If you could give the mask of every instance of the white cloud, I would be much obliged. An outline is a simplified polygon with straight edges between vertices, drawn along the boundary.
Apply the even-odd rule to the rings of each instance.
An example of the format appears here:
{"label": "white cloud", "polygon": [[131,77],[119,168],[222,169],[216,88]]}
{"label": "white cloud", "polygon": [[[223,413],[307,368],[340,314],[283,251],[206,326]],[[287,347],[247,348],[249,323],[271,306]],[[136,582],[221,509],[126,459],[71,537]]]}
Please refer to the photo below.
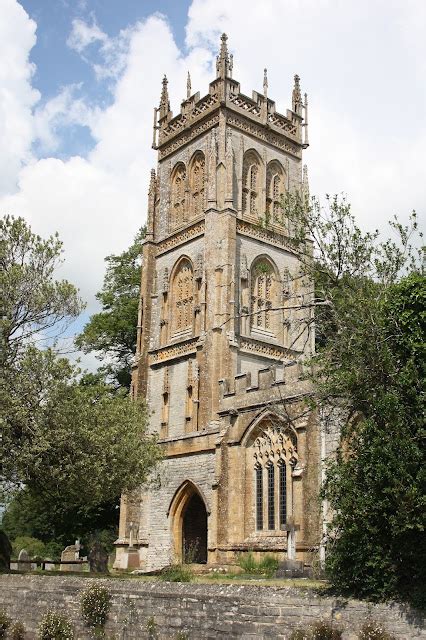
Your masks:
{"label": "white cloud", "polygon": [[[193,91],[207,92],[221,31],[228,31],[230,48],[235,54],[235,75],[246,94],[262,87],[263,67],[268,66],[269,93],[282,113],[290,104],[293,74],[297,71],[310,95],[310,147],[304,157],[309,166],[312,193],[346,191],[360,220],[367,226],[380,226],[396,212],[404,214],[414,208],[424,213],[426,202],[423,184],[426,161],[426,105],[424,85],[418,82],[426,57],[425,45],[414,12],[419,8],[420,21],[426,16],[421,0],[404,3],[380,0],[341,3],[336,0],[265,0],[258,4],[237,0],[192,0],[186,32],[186,52],[179,51],[166,19],[158,14],[128,27],[113,39],[102,31],[93,18],[91,23],[73,22],[69,44],[90,63],[98,77],[110,77],[111,105],[92,107],[84,101],[84,87],[67,86],[43,106],[35,109],[38,97],[31,84],[33,69],[27,57],[35,43],[35,24],[14,0],[3,0],[8,20],[0,24],[0,113],[7,114],[7,122],[0,118],[0,129],[5,141],[0,150],[0,179],[4,195],[0,202],[1,209],[27,218],[37,232],[45,236],[57,230],[64,242],[66,262],[62,274],[78,284],[92,311],[104,271],[104,256],[124,250],[146,217],[146,191],[150,168],[156,164],[155,154],[151,149],[153,106],[158,104],[163,73],[167,73],[174,112],[185,93],[187,69],[191,70]],[[53,156],[64,127],[77,124],[88,126],[95,145],[86,158],[76,156],[64,161]],[[31,144],[38,137],[52,157],[40,160],[31,157]]]}

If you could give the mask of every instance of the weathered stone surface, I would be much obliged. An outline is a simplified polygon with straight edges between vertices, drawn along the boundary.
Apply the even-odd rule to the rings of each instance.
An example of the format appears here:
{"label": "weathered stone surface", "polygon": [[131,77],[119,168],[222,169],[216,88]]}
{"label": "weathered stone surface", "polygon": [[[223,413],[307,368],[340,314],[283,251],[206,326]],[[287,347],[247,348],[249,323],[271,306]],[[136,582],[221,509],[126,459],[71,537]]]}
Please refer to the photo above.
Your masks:
{"label": "weathered stone surface", "polygon": [[104,574],[108,572],[108,554],[103,547],[99,542],[95,542],[91,548],[89,552],[88,557],[90,572],[95,573],[104,573]]}
{"label": "weathered stone surface", "polygon": [[[125,628],[127,640],[148,638],[147,621],[153,616],[160,640],[173,640],[179,631],[186,631],[189,640],[238,639],[249,638],[263,640],[270,638],[288,640],[292,630],[321,618],[334,620],[344,631],[344,640],[356,640],[361,626],[369,616],[378,621],[399,640],[418,640],[426,638],[425,621],[414,611],[400,604],[374,605],[359,601],[322,597],[309,590],[238,585],[212,585],[147,582],[132,580],[100,579],[112,592],[112,610],[107,626],[108,631],[121,637]],[[0,608],[4,608],[9,615],[25,623],[29,631],[28,639],[32,640],[41,617],[48,607],[59,609],[73,620],[79,640],[85,640],[89,637],[80,617],[79,593],[88,585],[87,579],[70,576],[46,576],[0,575]]]}

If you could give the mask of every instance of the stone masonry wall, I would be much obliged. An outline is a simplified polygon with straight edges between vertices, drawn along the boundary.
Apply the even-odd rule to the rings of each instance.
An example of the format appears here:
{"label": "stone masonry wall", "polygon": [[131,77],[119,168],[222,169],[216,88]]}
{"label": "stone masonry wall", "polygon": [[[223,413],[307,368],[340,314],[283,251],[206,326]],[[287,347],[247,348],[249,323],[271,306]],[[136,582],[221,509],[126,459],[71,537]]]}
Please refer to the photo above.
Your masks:
{"label": "stone masonry wall", "polygon": [[[107,631],[127,640],[148,638],[147,623],[151,616],[155,621],[158,640],[174,640],[183,632],[188,640],[245,639],[265,639],[288,640],[292,630],[321,618],[334,620],[344,631],[344,640],[356,640],[361,625],[369,616],[380,622],[399,640],[415,640],[426,637],[424,621],[414,612],[397,604],[372,606],[366,603],[319,597],[309,590],[269,587],[213,584],[209,585],[148,582],[129,579],[102,579],[112,593],[112,609],[107,626]],[[0,575],[0,609],[5,609],[13,618],[24,622],[29,632],[28,639],[32,640],[41,617],[48,607],[55,608],[71,617],[75,625],[77,640],[83,640],[89,637],[82,624],[79,611],[79,593],[90,584],[90,579],[76,577],[7,575]]]}

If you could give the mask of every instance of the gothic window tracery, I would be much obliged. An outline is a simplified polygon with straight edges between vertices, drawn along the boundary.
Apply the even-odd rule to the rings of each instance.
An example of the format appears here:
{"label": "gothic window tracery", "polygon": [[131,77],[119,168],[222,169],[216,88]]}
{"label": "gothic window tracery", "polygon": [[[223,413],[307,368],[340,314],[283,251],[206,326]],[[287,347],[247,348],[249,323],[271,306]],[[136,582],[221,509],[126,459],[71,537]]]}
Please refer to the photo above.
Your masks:
{"label": "gothic window tracery", "polygon": [[191,218],[198,217],[203,212],[204,206],[205,180],[205,158],[203,152],[197,152],[192,160],[190,168],[190,208]]}
{"label": "gothic window tracery", "polygon": [[266,331],[270,333],[275,333],[272,318],[271,308],[276,306],[277,299],[276,290],[275,271],[270,261],[266,258],[261,258],[255,262],[251,270],[251,328],[255,330]]}
{"label": "gothic window tracery", "polygon": [[261,213],[260,208],[261,174],[261,162],[257,154],[252,149],[244,154],[243,165],[243,182],[242,205],[243,215],[248,215],[256,217]]}
{"label": "gothic window tracery", "polygon": [[292,472],[298,460],[296,433],[291,429],[269,423],[256,439],[253,445],[255,504],[255,516],[256,528],[259,532],[265,529],[270,531],[283,529],[287,521],[290,502],[292,476]]}
{"label": "gothic window tracery", "polygon": [[193,270],[191,262],[186,258],[182,258],[179,263],[173,277],[172,293],[173,297],[173,302],[171,311],[172,331],[172,336],[183,336],[192,334],[193,325],[194,291],[194,285]]}
{"label": "gothic window tracery", "polygon": [[268,164],[266,178],[266,214],[268,219],[272,222],[280,222],[282,219],[282,211],[281,201],[285,191],[285,175],[282,166],[278,161],[274,160]]}
{"label": "gothic window tracery", "polygon": [[171,227],[177,227],[183,223],[185,216],[185,204],[186,176],[186,168],[183,163],[179,163],[174,169],[171,180]]}

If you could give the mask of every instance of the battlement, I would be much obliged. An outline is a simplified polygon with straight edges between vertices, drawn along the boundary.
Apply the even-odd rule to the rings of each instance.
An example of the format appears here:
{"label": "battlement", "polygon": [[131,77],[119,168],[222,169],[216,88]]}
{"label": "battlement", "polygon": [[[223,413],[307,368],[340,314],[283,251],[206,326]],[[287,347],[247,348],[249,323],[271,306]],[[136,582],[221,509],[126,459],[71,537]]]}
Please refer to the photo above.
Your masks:
{"label": "battlement", "polygon": [[227,398],[233,398],[256,392],[275,389],[282,386],[297,383],[302,381],[306,378],[304,365],[300,362],[296,362],[282,369],[273,366],[258,370],[257,375],[257,384],[254,383],[252,374],[249,372],[237,374],[233,379],[225,379],[219,380],[219,396],[221,401]]}

